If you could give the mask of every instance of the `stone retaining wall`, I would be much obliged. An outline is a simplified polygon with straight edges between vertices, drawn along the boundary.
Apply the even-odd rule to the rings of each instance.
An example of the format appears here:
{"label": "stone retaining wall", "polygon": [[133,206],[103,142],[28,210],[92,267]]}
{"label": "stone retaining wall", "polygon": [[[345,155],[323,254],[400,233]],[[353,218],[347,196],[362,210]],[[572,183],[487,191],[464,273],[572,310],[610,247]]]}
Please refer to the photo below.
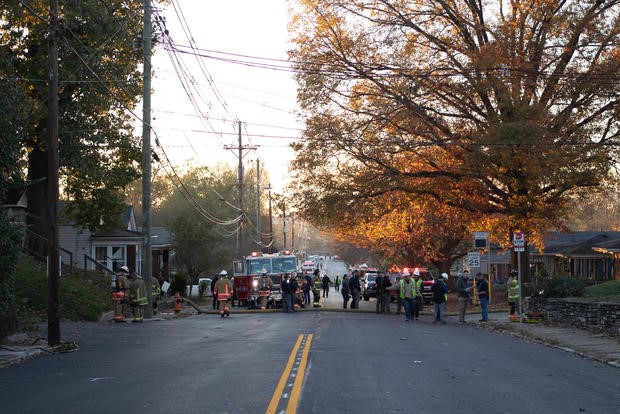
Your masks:
{"label": "stone retaining wall", "polygon": [[541,311],[544,315],[545,323],[567,325],[583,329],[602,332],[609,335],[616,336],[620,336],[620,303],[596,302],[589,302],[577,299],[558,299],[526,298],[524,308],[529,311]]}

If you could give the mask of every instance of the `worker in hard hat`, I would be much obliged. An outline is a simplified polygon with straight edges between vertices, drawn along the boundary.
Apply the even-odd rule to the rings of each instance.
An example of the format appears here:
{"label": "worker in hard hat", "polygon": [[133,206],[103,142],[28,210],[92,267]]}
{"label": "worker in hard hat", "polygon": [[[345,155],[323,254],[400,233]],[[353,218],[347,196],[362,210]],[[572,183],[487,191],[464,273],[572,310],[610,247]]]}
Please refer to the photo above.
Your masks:
{"label": "worker in hard hat", "polygon": [[507,291],[508,303],[510,307],[510,311],[509,316],[515,316],[515,312],[519,301],[519,291],[518,270],[512,270],[509,278],[507,284]]}
{"label": "worker in hard hat", "polygon": [[132,310],[133,320],[132,322],[143,322],[144,318],[144,308],[148,303],[148,301],[145,284],[141,276],[133,272],[130,276],[131,281],[130,296],[130,301]]}
{"label": "worker in hard hat", "polygon": [[265,311],[271,291],[273,283],[271,278],[267,275],[267,270],[263,268],[261,272],[261,276],[258,282],[258,287],[260,302],[260,308]]}
{"label": "worker in hard hat", "polygon": [[219,312],[222,317],[230,315],[230,310],[229,306],[230,300],[232,296],[233,290],[232,281],[228,279],[228,274],[226,270],[222,270],[219,275],[220,277],[217,282],[215,286],[215,293],[217,297],[219,304]]}
{"label": "worker in hard hat", "polygon": [[118,269],[118,273],[113,280],[113,291],[112,296],[114,303],[114,322],[123,322],[125,319],[125,315],[127,311],[127,306],[129,302],[129,297],[131,285],[128,278],[129,270],[127,266],[122,266]]}

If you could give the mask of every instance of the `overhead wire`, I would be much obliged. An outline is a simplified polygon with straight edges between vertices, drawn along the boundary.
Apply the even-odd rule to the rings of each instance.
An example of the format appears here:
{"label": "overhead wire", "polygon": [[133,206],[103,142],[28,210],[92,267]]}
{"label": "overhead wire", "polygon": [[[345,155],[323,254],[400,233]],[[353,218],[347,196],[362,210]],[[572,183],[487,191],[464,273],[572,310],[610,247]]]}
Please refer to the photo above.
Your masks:
{"label": "overhead wire", "polygon": [[[173,179],[172,181],[182,194],[196,209],[202,216],[216,224],[224,226],[228,225],[237,224],[243,218],[242,214],[231,220],[223,220],[219,219],[201,207],[191,195],[178,175],[167,154],[163,148],[159,143],[159,138],[155,130],[152,125],[148,125],[155,135],[155,142],[164,155],[172,172],[172,177],[163,164],[161,164],[165,172],[170,178],[174,177],[179,184],[178,186]],[[65,46],[75,55],[85,69],[91,74],[113,99],[117,101],[125,110],[137,120],[143,123],[146,123],[133,109],[128,107],[126,103],[116,95],[92,68],[84,58],[73,46],[63,32],[58,33],[65,42]],[[20,0],[20,2],[33,15],[49,27],[49,22],[42,17],[28,4]],[[61,23],[73,37],[80,41],[73,31],[65,25]]]}

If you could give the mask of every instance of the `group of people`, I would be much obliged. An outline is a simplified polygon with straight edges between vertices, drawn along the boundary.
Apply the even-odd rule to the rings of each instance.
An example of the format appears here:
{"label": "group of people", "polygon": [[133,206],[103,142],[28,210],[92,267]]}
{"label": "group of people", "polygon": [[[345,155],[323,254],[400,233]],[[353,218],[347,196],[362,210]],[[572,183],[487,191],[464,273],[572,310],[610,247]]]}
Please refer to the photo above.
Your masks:
{"label": "group of people", "polygon": [[[423,283],[417,268],[412,274],[406,270],[393,282],[388,274],[380,273],[376,279],[376,312],[391,314],[392,295],[396,298],[396,314],[401,314],[401,309],[404,309],[405,321],[418,320],[420,312],[424,305],[422,290]],[[320,276],[320,272],[317,268],[312,275],[286,273],[283,277],[281,286],[282,296],[282,310],[286,313],[295,312],[297,307],[320,306],[321,290],[324,298],[328,297],[331,280],[327,275]],[[477,273],[475,283],[470,282],[470,271],[464,270],[457,279],[458,314],[459,322],[464,323],[467,306],[471,301],[473,290],[475,289],[481,312],[480,322],[488,322],[489,287],[488,282],[482,273]],[[341,293],[343,300],[343,308],[347,309],[351,300],[350,309],[358,309],[361,296],[361,274],[355,269],[351,275],[336,276],[333,285]],[[447,281],[449,277],[447,273],[442,273],[431,286],[433,309],[433,323],[446,324],[444,313],[448,295]],[[212,289],[214,297],[213,305],[214,309],[228,310],[226,301],[232,296],[233,286],[224,269],[212,282]],[[515,315],[519,294],[519,288],[516,270],[512,271],[507,286],[507,293],[511,316]],[[140,282],[136,282],[134,290],[136,293],[132,296],[132,309],[137,308],[135,320],[141,320],[141,304],[142,290]],[[271,290],[272,280],[264,271],[259,280],[259,291]],[[261,299],[261,308],[265,309],[267,296],[263,295]],[[121,285],[125,285],[125,279],[130,287],[131,285],[121,274],[118,279]],[[311,301],[311,291],[313,296]]]}
{"label": "group of people", "polygon": [[[391,313],[390,306],[394,290],[398,315],[404,307],[405,321],[417,320],[425,302],[422,293],[422,282],[419,272],[415,270],[412,276],[408,271],[404,271],[393,283],[388,275],[380,273],[376,279],[376,313]],[[480,322],[488,322],[489,288],[488,281],[482,273],[477,273],[475,282],[469,281],[470,273],[467,269],[459,276],[457,281],[458,313],[459,322],[464,323],[467,306],[471,301],[474,288],[476,293],[481,312]],[[433,308],[433,322],[445,324],[445,305],[448,299],[448,292],[447,282],[449,277],[447,273],[442,273],[440,277],[436,278],[431,288]],[[347,274],[343,275],[341,292],[343,299],[343,308],[347,309],[348,301],[352,299],[350,309],[358,309],[361,289],[359,272],[354,270],[349,278]],[[519,286],[516,270],[512,270],[507,285],[507,294],[510,307],[510,317],[514,318],[519,298]]]}
{"label": "group of people", "polygon": [[[112,281],[112,296],[114,304],[114,321],[119,322],[125,322],[129,307],[133,318],[131,322],[143,322],[144,318],[144,308],[148,303],[146,286],[141,276],[135,272],[131,272],[127,266],[121,266]],[[157,304],[160,293],[160,288],[159,281],[153,277],[151,279],[151,294],[152,298],[153,314],[157,313]]]}

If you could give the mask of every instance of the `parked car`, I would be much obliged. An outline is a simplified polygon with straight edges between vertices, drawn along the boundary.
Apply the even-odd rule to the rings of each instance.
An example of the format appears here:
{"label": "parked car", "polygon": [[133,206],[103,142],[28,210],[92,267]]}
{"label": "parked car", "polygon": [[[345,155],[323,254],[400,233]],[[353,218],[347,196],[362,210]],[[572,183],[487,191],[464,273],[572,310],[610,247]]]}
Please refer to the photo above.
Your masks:
{"label": "parked car", "polygon": [[362,288],[362,295],[364,300],[368,301],[370,297],[376,297],[376,285],[377,273],[366,273],[364,281]]}

